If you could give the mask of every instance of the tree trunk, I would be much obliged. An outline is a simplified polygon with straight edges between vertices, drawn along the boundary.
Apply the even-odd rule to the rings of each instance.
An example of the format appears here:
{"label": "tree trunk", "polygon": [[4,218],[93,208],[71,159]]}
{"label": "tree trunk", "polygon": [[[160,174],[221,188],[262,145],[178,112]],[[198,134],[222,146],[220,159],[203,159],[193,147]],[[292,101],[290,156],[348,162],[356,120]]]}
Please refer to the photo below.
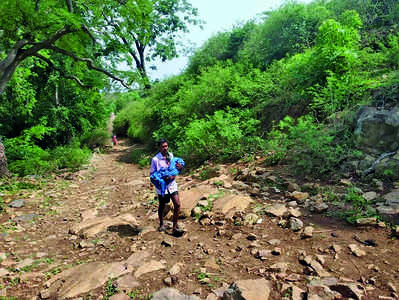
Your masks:
{"label": "tree trunk", "polygon": [[1,141],[0,142],[0,178],[6,175],[7,176],[9,176],[10,175],[9,171],[7,167],[7,162],[5,154],[4,147]]}

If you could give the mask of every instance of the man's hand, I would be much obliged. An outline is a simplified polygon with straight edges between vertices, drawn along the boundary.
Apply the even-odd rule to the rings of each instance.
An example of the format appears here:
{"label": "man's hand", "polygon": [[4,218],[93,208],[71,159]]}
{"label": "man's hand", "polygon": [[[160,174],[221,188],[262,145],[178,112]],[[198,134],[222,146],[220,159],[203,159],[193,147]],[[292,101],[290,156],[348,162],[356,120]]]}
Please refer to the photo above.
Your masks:
{"label": "man's hand", "polygon": [[171,181],[175,179],[177,177],[175,176],[170,176],[166,177],[167,182],[168,181]]}

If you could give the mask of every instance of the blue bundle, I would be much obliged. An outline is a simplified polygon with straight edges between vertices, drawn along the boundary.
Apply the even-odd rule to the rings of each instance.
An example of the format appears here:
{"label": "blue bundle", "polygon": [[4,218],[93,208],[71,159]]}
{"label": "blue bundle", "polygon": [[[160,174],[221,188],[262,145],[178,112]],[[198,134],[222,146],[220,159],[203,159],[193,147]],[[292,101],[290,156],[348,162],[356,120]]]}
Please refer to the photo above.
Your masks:
{"label": "blue bundle", "polygon": [[[180,158],[176,157],[172,158],[172,159],[168,168],[162,168],[151,175],[150,178],[151,181],[158,190],[161,191],[161,195],[163,196],[165,195],[166,187],[171,181],[165,179],[170,176],[176,176],[180,174],[183,169],[185,165],[185,162]],[[180,170],[179,171],[176,167],[177,162],[178,163],[182,165],[182,169]]]}

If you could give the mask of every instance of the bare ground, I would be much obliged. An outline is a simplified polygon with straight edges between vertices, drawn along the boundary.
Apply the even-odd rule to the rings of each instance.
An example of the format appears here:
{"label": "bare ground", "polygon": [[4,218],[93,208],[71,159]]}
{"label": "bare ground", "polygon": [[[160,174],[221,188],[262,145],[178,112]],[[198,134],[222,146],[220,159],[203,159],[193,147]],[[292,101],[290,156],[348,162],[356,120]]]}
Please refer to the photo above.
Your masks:
{"label": "bare ground", "polygon": [[[300,255],[305,253],[320,261],[325,271],[332,277],[342,282],[353,282],[361,288],[364,299],[379,299],[383,297],[396,297],[395,289],[399,287],[399,259],[398,240],[392,237],[389,229],[375,226],[353,227],[341,220],[328,217],[324,215],[306,213],[300,218],[305,226],[310,225],[314,228],[313,237],[303,239],[300,233],[280,226],[278,218],[259,213],[262,219],[259,224],[244,226],[241,219],[225,221],[223,216],[214,214],[200,222],[190,216],[181,220],[187,233],[183,237],[175,238],[168,233],[160,233],[155,230],[157,226],[155,194],[148,180],[148,171],[130,163],[130,152],[133,146],[123,143],[106,153],[95,155],[89,167],[83,171],[56,177],[41,185],[40,189],[13,194],[7,193],[2,196],[7,205],[17,199],[24,199],[25,205],[19,208],[6,207],[6,212],[0,215],[1,232],[0,237],[0,295],[5,299],[36,299],[45,298],[43,292],[49,279],[75,266],[92,262],[112,262],[125,260],[137,251],[148,251],[154,261],[160,261],[165,265],[165,269],[147,273],[140,277],[139,284],[133,291],[137,297],[145,297],[165,287],[164,279],[169,277],[173,282],[173,287],[187,295],[194,294],[204,300],[214,290],[238,280],[265,278],[274,282],[269,299],[281,299],[290,295],[283,290],[290,284],[307,291],[310,300],[309,281],[321,277],[305,264],[299,262]],[[128,226],[111,226],[91,239],[71,233],[71,229],[82,221],[82,212],[94,210],[100,216],[115,216],[129,211],[147,232],[139,235],[140,231]],[[248,214],[268,203],[280,200],[285,197],[277,191],[267,198],[251,195],[254,201],[241,215]],[[73,299],[102,299],[107,293],[107,283]],[[178,181],[183,190],[202,182],[185,174]],[[281,255],[269,255],[261,259],[257,258],[255,249],[274,249],[278,247]],[[367,254],[357,258],[347,247],[351,244],[356,244]],[[180,272],[172,279],[167,271],[177,263],[182,263]],[[269,267],[278,262],[288,263],[287,270],[271,271]],[[378,246],[368,247],[353,239],[356,234],[360,240],[373,239]],[[331,250],[333,245],[339,245],[342,250]],[[24,215],[28,220],[13,221]],[[278,240],[274,246],[271,240]],[[172,244],[165,247],[165,242]]]}

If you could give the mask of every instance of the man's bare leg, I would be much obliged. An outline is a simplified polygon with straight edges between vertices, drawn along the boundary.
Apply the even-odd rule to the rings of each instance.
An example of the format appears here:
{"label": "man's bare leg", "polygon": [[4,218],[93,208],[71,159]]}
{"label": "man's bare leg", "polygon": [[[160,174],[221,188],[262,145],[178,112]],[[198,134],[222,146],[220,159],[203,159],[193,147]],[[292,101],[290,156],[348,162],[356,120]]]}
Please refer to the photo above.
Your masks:
{"label": "man's bare leg", "polygon": [[173,228],[172,232],[174,233],[175,232],[179,229],[178,224],[178,219],[180,211],[181,204],[180,203],[178,194],[174,194],[173,196],[172,194],[172,200],[174,208],[173,215]]}
{"label": "man's bare leg", "polygon": [[161,197],[158,198],[159,202],[158,211],[159,222],[160,226],[159,227],[159,231],[164,231],[164,224],[163,220],[164,216],[164,210],[166,205],[164,201],[161,200]]}

